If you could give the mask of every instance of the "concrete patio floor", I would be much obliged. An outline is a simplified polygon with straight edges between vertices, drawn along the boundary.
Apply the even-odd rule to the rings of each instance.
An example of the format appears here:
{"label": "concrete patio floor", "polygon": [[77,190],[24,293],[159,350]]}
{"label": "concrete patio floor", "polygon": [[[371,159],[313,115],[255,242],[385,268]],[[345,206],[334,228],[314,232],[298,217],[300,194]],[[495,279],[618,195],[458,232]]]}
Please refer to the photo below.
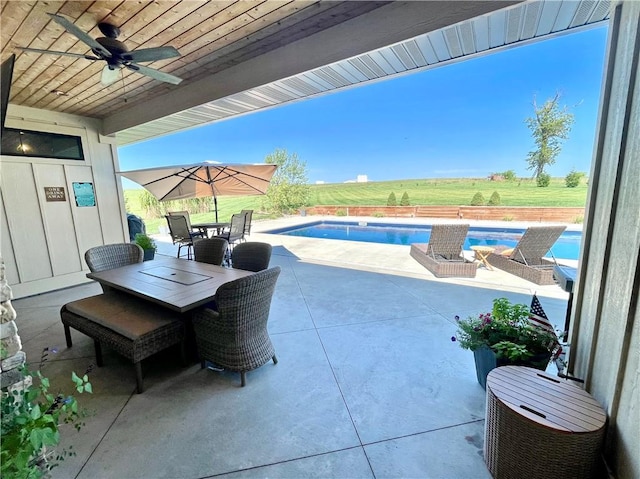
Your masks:
{"label": "concrete patio floor", "polygon": [[[490,310],[492,298],[504,296],[528,304],[535,289],[549,318],[559,327],[563,326],[568,296],[558,286],[538,287],[502,272],[479,270],[476,280],[437,280],[407,255],[409,247],[311,240],[263,234],[270,225],[256,223],[251,239],[275,244],[271,264],[282,267],[271,309],[269,328],[279,361],[277,365],[269,363],[247,374],[247,387],[239,388],[239,374],[202,370],[198,364],[182,367],[171,350],[144,361],[145,393],[135,394],[134,366],[105,348],[105,364],[89,373],[95,394],[78,396],[81,405],[93,411],[81,432],[64,431],[63,445],[72,445],[78,456],[66,459],[53,472],[53,478],[204,478],[209,477],[356,478],[490,478],[482,457],[485,392],[476,382],[473,355],[449,340],[456,330],[454,318]],[[14,301],[19,332],[30,366],[36,368],[43,348],[53,350],[42,370],[55,387],[71,388],[70,371],[82,372],[94,362],[93,340],[73,330],[74,347],[66,348],[58,310],[65,302],[102,292],[97,284],[89,284]],[[160,242],[159,253],[176,254],[172,244]]]}

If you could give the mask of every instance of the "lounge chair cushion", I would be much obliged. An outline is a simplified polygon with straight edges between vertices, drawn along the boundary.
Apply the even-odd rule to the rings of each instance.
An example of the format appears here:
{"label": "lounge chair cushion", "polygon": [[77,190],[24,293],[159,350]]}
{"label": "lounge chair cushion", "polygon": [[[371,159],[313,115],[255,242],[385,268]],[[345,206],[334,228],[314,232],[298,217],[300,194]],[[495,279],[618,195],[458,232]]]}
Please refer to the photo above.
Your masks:
{"label": "lounge chair cushion", "polygon": [[169,310],[126,294],[120,294],[115,292],[90,297],[68,303],[66,307],[69,312],[88,319],[130,339],[135,340],[175,321],[180,321],[179,313],[174,313]]}

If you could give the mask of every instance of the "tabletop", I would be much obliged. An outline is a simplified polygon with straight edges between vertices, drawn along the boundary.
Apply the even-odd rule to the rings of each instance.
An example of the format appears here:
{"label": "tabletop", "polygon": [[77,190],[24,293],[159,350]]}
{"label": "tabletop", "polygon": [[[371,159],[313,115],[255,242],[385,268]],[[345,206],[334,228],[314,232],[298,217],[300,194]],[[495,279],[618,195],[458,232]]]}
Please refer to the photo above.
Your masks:
{"label": "tabletop", "polygon": [[474,245],[475,246],[470,246],[470,249],[474,251],[486,253],[494,252],[495,248],[490,246]]}
{"label": "tabletop", "polygon": [[170,257],[157,258],[153,260],[99,272],[89,273],[87,277],[114,288],[134,295],[182,313],[189,311],[212,300],[218,288],[223,284],[255,273],[238,269],[226,268],[205,263]]}
{"label": "tabletop", "polygon": [[211,222],[209,223],[202,223],[192,224],[191,227],[199,230],[207,234],[207,230],[212,229],[216,229],[219,235],[221,230],[230,226],[230,222]]}
{"label": "tabletop", "polygon": [[230,222],[212,222],[210,223],[205,223],[191,224],[192,228],[222,228],[230,226]]}

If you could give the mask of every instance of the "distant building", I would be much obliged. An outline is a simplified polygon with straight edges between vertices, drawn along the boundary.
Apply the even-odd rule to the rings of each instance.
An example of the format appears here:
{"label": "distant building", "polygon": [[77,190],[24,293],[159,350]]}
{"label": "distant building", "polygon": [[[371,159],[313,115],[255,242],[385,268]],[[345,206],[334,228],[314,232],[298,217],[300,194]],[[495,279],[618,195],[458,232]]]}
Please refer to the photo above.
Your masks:
{"label": "distant building", "polygon": [[368,182],[368,176],[366,175],[357,175],[356,183],[364,183]]}
{"label": "distant building", "polygon": [[315,184],[319,185],[321,184],[325,184],[325,181],[321,180],[317,180],[316,182],[315,180]]}

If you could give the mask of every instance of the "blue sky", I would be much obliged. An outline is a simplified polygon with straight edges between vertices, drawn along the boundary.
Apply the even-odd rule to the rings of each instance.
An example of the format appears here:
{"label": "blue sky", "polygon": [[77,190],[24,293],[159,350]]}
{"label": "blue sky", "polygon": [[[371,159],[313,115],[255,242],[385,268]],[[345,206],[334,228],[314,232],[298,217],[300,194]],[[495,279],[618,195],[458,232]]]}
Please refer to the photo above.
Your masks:
{"label": "blue sky", "polygon": [[[491,173],[513,169],[518,176],[530,177],[525,158],[534,147],[532,136],[524,121],[533,114],[533,98],[540,104],[559,91],[562,103],[575,114],[575,123],[556,163],[547,170],[552,176],[565,176],[572,168],[589,174],[603,73],[607,30],[604,26],[494,53],[454,64],[346,90],[119,148],[120,170],[127,170],[210,160],[228,163],[260,163],[276,149],[285,149],[306,162],[309,182],[337,183],[355,179],[360,174],[368,175],[369,181],[418,178],[484,177]],[[136,185],[124,179],[125,189]]]}

